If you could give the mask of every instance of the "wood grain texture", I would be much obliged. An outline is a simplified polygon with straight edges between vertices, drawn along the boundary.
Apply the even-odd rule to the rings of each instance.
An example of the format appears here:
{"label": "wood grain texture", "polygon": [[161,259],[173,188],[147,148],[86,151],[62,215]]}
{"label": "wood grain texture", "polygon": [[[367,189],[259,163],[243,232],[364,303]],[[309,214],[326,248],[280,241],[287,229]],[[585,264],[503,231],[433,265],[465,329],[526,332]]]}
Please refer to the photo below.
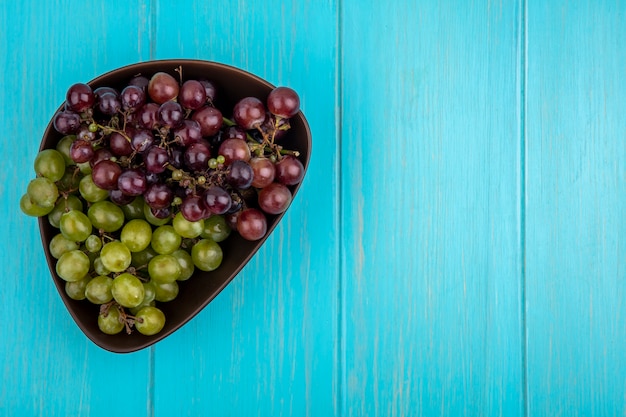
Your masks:
{"label": "wood grain texture", "polygon": [[626,240],[626,119],[624,109],[626,56],[625,3],[612,1],[584,1],[563,3],[530,1],[528,5],[527,146],[527,274],[529,415],[574,416],[626,416],[626,303]]}
{"label": "wood grain texture", "polygon": [[156,58],[180,56],[212,60],[236,66],[256,74],[274,84],[290,86],[299,92],[303,111],[311,126],[314,145],[308,173],[298,195],[280,224],[253,259],[226,289],[192,322],[157,346],[155,376],[155,408],[157,416],[197,416],[202,415],[231,416],[337,416],[336,379],[337,289],[339,272],[338,245],[338,163],[335,109],[337,62],[337,4],[333,1],[310,2],[306,1],[228,2],[178,2],[174,8],[162,0],[156,6]]}
{"label": "wood grain texture", "polygon": [[125,64],[148,58],[148,47],[146,4],[139,2],[132,5],[120,0],[103,3],[58,1],[25,1],[4,3],[0,8],[0,23],[3,33],[0,37],[0,67],[3,73],[0,95],[0,124],[3,130],[0,151],[2,155],[2,179],[0,183],[2,230],[4,237],[0,242],[0,255],[3,277],[0,287],[0,416],[49,416],[148,415],[152,385],[150,369],[151,351],[124,356],[111,354],[94,345],[82,334],[65,309],[50,277],[41,246],[36,220],[25,216],[19,211],[19,201],[30,179],[34,178],[33,161],[46,125],[64,99],[67,88],[74,82],[85,82],[104,72]]}
{"label": "wood grain texture", "polygon": [[517,2],[364,2],[344,2],[342,50],[342,295],[345,345],[344,416],[465,416],[486,415],[519,416],[523,414],[522,331],[520,296],[520,155],[518,86],[519,40],[517,34],[520,7]]}

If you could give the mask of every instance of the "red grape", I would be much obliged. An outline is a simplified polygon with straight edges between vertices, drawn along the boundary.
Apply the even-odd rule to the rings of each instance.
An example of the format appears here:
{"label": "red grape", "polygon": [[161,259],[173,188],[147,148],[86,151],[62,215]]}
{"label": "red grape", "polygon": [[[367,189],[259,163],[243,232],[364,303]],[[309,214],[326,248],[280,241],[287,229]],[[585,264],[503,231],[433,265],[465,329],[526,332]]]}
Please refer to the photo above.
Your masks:
{"label": "red grape", "polygon": [[263,188],[270,184],[274,181],[275,175],[275,165],[268,158],[262,157],[256,157],[251,159],[249,163],[253,170],[253,180],[251,185],[256,188]]}
{"label": "red grape", "polygon": [[209,106],[205,106],[193,113],[192,118],[194,120],[200,125],[202,136],[212,136],[218,133],[223,123],[223,117],[221,112],[217,108]]}
{"label": "red grape", "polygon": [[194,110],[202,107],[205,103],[207,98],[206,93],[205,87],[198,81],[194,80],[189,80],[184,82],[180,89],[179,93],[178,98],[179,103],[185,108]]}
{"label": "red grape", "polygon": [[279,183],[273,183],[260,190],[258,197],[259,207],[265,212],[269,214],[279,214],[285,211],[288,207],[292,199],[292,195],[288,188],[284,185]]}
{"label": "red grape", "polygon": [[249,161],[251,157],[250,149],[245,141],[240,139],[227,139],[222,142],[219,148],[218,154],[224,156],[226,165],[229,165],[232,161],[237,160]]}
{"label": "red grape", "polygon": [[53,121],[53,125],[56,130],[60,133],[67,135],[68,134],[75,133],[78,129],[80,125],[80,117],[77,113],[70,110],[64,110],[59,112],[54,116]]}
{"label": "red grape", "polygon": [[91,174],[94,184],[100,188],[107,190],[112,190],[117,188],[118,179],[121,174],[122,170],[120,166],[117,163],[110,160],[103,160],[94,165]]}
{"label": "red grape", "polygon": [[256,208],[249,208],[240,212],[237,218],[237,231],[244,239],[252,241],[258,240],[265,236],[267,229],[267,220],[264,214]]}
{"label": "red grape", "polygon": [[290,118],[294,116],[299,112],[300,104],[299,96],[293,89],[286,87],[278,87],[272,90],[268,96],[267,101],[268,110],[275,115],[284,118]]}
{"label": "red grape", "polygon": [[286,155],[281,160],[276,163],[276,177],[277,181],[287,185],[293,185],[297,184],[302,181],[304,174],[304,168],[302,163],[296,158],[290,155]]}
{"label": "red grape", "polygon": [[179,90],[179,85],[175,78],[169,74],[164,72],[158,72],[152,76],[147,87],[148,94],[153,101],[158,104],[161,104],[174,99],[178,96]]}
{"label": "red grape", "polygon": [[95,96],[90,86],[82,83],[78,83],[71,86],[68,90],[66,96],[66,102],[70,110],[80,113],[90,108],[94,105],[95,100]]}
{"label": "red grape", "polygon": [[233,111],[233,118],[236,123],[245,129],[248,130],[252,129],[260,125],[264,122],[266,115],[265,107],[259,99],[255,97],[245,97],[235,104]]}

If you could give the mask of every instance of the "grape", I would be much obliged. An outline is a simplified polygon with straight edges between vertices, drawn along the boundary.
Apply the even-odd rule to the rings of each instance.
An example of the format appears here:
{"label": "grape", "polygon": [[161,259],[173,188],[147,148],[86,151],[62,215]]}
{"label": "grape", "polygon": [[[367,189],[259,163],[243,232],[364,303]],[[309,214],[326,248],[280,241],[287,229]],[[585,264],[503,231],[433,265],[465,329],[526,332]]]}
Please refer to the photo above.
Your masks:
{"label": "grape", "polygon": [[191,252],[192,261],[197,268],[203,271],[213,271],[219,267],[223,258],[223,253],[219,244],[209,239],[202,239],[193,246]]}
{"label": "grape", "polygon": [[297,184],[302,181],[304,174],[304,168],[302,163],[296,158],[290,155],[288,155],[283,157],[280,161],[276,163],[276,180],[281,183],[288,185],[293,185]]}
{"label": "grape", "polygon": [[156,228],[152,234],[151,242],[151,246],[158,254],[170,254],[179,248],[182,242],[182,238],[171,225],[163,225]]}
{"label": "grape", "polygon": [[81,139],[86,141],[89,142],[94,141],[96,138],[96,133],[90,130],[89,126],[85,124],[82,124],[78,129],[76,133],[76,135],[77,139]]}
{"label": "grape", "polygon": [[89,276],[87,276],[80,280],[72,282],[66,281],[65,284],[65,291],[68,296],[72,299],[77,301],[84,300],[86,297],[85,292],[87,284],[93,279]]}
{"label": "grape", "polygon": [[253,180],[251,185],[256,188],[263,188],[267,186],[273,182],[275,177],[275,165],[268,158],[262,157],[256,157],[251,159],[249,163],[253,170]]}
{"label": "grape", "polygon": [[53,227],[59,228],[59,225],[61,217],[64,213],[70,210],[74,210],[83,211],[83,204],[79,198],[74,195],[69,194],[66,198],[59,198],[53,209],[48,214],[48,220]]}
{"label": "grape", "polygon": [[159,226],[164,225],[170,222],[171,219],[168,217],[163,218],[163,217],[159,218],[153,214],[153,210],[148,204],[144,202],[143,211],[143,215],[146,221],[155,226]]}
{"label": "grape", "polygon": [[94,154],[94,150],[90,142],[83,139],[78,139],[73,141],[70,147],[70,158],[76,163],[83,163],[87,162],[92,158]]}
{"label": "grape", "polygon": [[62,215],[59,224],[60,231],[66,238],[72,241],[79,242],[85,241],[92,232],[92,225],[87,215],[78,210],[70,210]]}
{"label": "grape", "polygon": [[129,140],[125,136],[118,132],[113,132],[109,137],[109,148],[112,154],[118,156],[127,156],[132,154],[133,149]]}
{"label": "grape", "polygon": [[108,191],[103,189],[99,187],[94,183],[91,175],[87,175],[81,179],[79,183],[79,191],[82,197],[88,202],[94,203],[100,201],[105,200],[109,195]]}
{"label": "grape", "polygon": [[173,76],[163,72],[156,72],[150,79],[147,89],[150,98],[156,103],[161,104],[174,99],[178,96],[179,90],[179,84]]}
{"label": "grape", "polygon": [[122,273],[113,279],[111,290],[112,295],[116,302],[120,304],[121,306],[129,308],[135,307],[141,304],[144,298],[145,291],[141,281],[135,276],[129,273]]}
{"label": "grape", "polygon": [[144,105],[146,101],[146,97],[143,89],[140,87],[132,85],[129,85],[122,90],[121,96],[121,100],[122,108],[126,111],[133,113]]}
{"label": "grape", "polygon": [[138,129],[134,131],[131,137],[131,146],[133,150],[137,152],[142,153],[148,150],[152,146],[154,142],[154,138],[153,134],[149,131],[144,129]]}
{"label": "grape", "polygon": [[169,254],[159,254],[151,259],[148,264],[148,273],[154,283],[170,283],[176,281],[180,276],[181,272],[181,268],[177,258]]}
{"label": "grape", "polygon": [[87,285],[85,291],[86,298],[91,302],[95,304],[104,304],[110,302],[113,298],[111,290],[113,282],[113,279],[109,277],[104,275],[100,275],[92,279]]}
{"label": "grape", "polygon": [[80,181],[83,177],[79,171],[74,169],[67,169],[66,171],[60,180],[56,182],[57,187],[60,193],[65,195],[67,192],[74,193],[78,189]]}
{"label": "grape", "polygon": [[206,97],[209,102],[213,102],[215,100],[216,96],[216,86],[210,81],[205,79],[202,79],[198,80],[203,86],[205,90]]}
{"label": "grape", "polygon": [[106,92],[99,96],[97,101],[98,103],[98,110],[105,115],[112,116],[119,112],[122,108],[122,103],[119,97],[116,93]]}
{"label": "grape", "polygon": [[203,195],[203,199],[204,205],[212,214],[224,214],[230,209],[232,201],[230,194],[225,190],[221,187],[217,186],[212,186],[207,189]]}
{"label": "grape", "polygon": [[58,189],[54,182],[44,177],[39,177],[30,181],[27,187],[27,193],[32,203],[43,208],[48,208],[51,210],[54,206],[58,197],[59,197]]}
{"label": "grape", "polygon": [[222,126],[223,122],[223,117],[221,112],[217,108],[210,106],[204,106],[193,113],[192,119],[198,123],[201,129],[202,136],[212,136],[217,134]]}
{"label": "grape", "polygon": [[80,126],[80,116],[75,112],[67,110],[58,112],[53,119],[53,125],[55,129],[60,133],[66,135],[71,134],[76,132]]}
{"label": "grape", "polygon": [[92,174],[91,174],[94,184],[100,188],[106,190],[112,190],[118,188],[118,180],[122,172],[121,167],[116,163],[110,160],[103,160],[94,165],[92,169]]}
{"label": "grape", "polygon": [[63,254],[70,251],[79,249],[79,245],[74,241],[68,239],[60,233],[52,238],[49,244],[49,249],[51,254],[55,259],[59,259]]}
{"label": "grape", "polygon": [[264,105],[257,97],[245,97],[235,104],[233,111],[233,118],[236,123],[247,130],[253,129],[260,125],[264,122],[266,114]]}
{"label": "grape", "polygon": [[109,201],[101,201],[92,204],[88,210],[88,217],[94,227],[103,231],[109,233],[119,230],[124,223],[124,213],[120,207]]}
{"label": "grape", "polygon": [[158,113],[158,120],[162,125],[171,129],[179,127],[183,123],[184,117],[184,112],[180,104],[176,102],[172,101],[168,101],[160,105]]}
{"label": "grape", "polygon": [[277,87],[269,93],[267,100],[267,106],[269,111],[275,115],[284,118],[290,118],[294,116],[299,112],[300,102],[299,96],[293,89],[286,87]]}
{"label": "grape", "polygon": [[55,149],[47,149],[39,152],[37,155],[34,162],[34,168],[37,175],[47,177],[50,181],[55,182],[61,179],[65,172],[65,161],[63,155]]}
{"label": "grape", "polygon": [[205,87],[198,81],[194,80],[189,80],[184,82],[180,89],[179,93],[178,98],[179,103],[185,108],[194,110],[200,108],[207,100]]}
{"label": "grape", "polygon": [[155,129],[158,125],[158,112],[160,107],[158,104],[151,102],[147,103],[137,111],[137,119],[139,124],[144,128],[149,129]]}
{"label": "grape", "polygon": [[176,258],[179,264],[181,272],[177,280],[182,281],[188,280],[192,276],[195,269],[193,261],[191,256],[185,249],[179,249],[175,251],[170,255]]}
{"label": "grape", "polygon": [[126,245],[119,241],[111,241],[104,245],[101,251],[100,257],[104,267],[113,272],[121,272],[127,269],[130,265],[132,259],[130,251]]}
{"label": "grape", "polygon": [[152,229],[149,223],[142,219],[133,219],[123,226],[120,237],[121,242],[127,246],[131,252],[139,252],[145,249],[150,245],[152,237]]}
{"label": "grape", "polygon": [[210,149],[204,142],[196,142],[187,147],[184,153],[184,160],[185,164],[190,170],[195,171],[200,171],[204,170],[208,168],[208,162],[211,156]]}
{"label": "grape", "polygon": [[174,136],[178,142],[183,146],[188,146],[195,142],[199,142],[202,138],[203,134],[202,133],[200,124],[194,120],[184,120],[182,124],[178,128],[173,131]]}
{"label": "grape", "polygon": [[214,215],[204,220],[204,229],[200,236],[203,238],[209,238],[218,243],[224,240],[230,236],[232,229],[228,225],[225,220],[224,216]]}
{"label": "grape", "polygon": [[241,160],[246,162],[251,159],[251,155],[250,150],[247,144],[244,140],[232,138],[233,139],[227,139],[223,141],[219,148],[219,155],[223,156],[225,160],[225,165],[230,165],[231,162],[235,160]]}
{"label": "grape", "polygon": [[114,157],[112,153],[109,149],[105,148],[99,148],[94,151],[94,156],[90,159],[89,164],[90,164],[92,168],[92,173],[93,171],[93,167],[99,162],[106,160],[110,160]]}
{"label": "grape", "polygon": [[172,221],[172,225],[177,234],[184,238],[194,238],[199,236],[204,230],[204,221],[205,220],[201,219],[197,221],[191,222],[184,218],[183,214],[179,211],[174,217]]}
{"label": "grape", "polygon": [[156,183],[149,186],[144,194],[144,199],[147,205],[155,209],[160,209],[168,207],[171,203],[173,198],[173,192],[167,185],[163,184]]}
{"label": "grape", "polygon": [[252,168],[247,162],[240,160],[236,160],[231,163],[228,172],[227,177],[227,181],[234,187],[242,190],[250,187],[253,181],[254,173]]}
{"label": "grape", "polygon": [[126,220],[139,219],[145,219],[143,212],[145,203],[142,197],[140,196],[135,198],[130,202],[126,204],[121,206],[125,216]]}
{"label": "grape", "polygon": [[20,202],[20,208],[23,213],[29,216],[38,217],[44,216],[48,214],[53,210],[55,206],[46,207],[42,207],[32,202],[32,201],[27,193],[21,197]]}
{"label": "grape", "polygon": [[123,322],[121,319],[121,314],[117,308],[110,308],[107,313],[100,313],[97,320],[98,326],[100,330],[104,333],[109,335],[113,335],[121,332],[125,327]]}
{"label": "grape", "polygon": [[66,166],[75,165],[75,162],[71,159],[70,155],[70,151],[71,145],[76,139],[76,135],[66,135],[58,142],[56,146],[56,150],[61,153],[64,159]]}
{"label": "grape", "polygon": [[95,101],[95,97],[93,92],[90,86],[82,83],[78,83],[71,86],[68,90],[66,96],[66,102],[70,110],[74,111],[78,113],[82,112],[93,106]]}
{"label": "grape", "polygon": [[[143,194],[147,188],[147,181],[145,173],[140,168],[133,168],[122,172],[118,178],[117,187],[121,192],[127,196],[138,196]],[[161,148],[153,148],[157,150]]]}
{"label": "grape", "polygon": [[89,252],[94,253],[99,253],[102,247],[103,243],[101,238],[97,236],[92,234],[85,241],[85,247]]}
{"label": "grape", "polygon": [[91,263],[87,255],[79,250],[72,250],[65,253],[57,260],[56,267],[56,272],[62,280],[73,282],[84,278],[88,274]]}
{"label": "grape", "polygon": [[137,252],[132,252],[131,255],[132,260],[131,265],[138,268],[141,267],[146,267],[150,260],[158,254],[149,246],[147,248],[141,251]]}
{"label": "grape", "polygon": [[[145,165],[147,171],[153,173],[159,173],[164,172],[169,161],[169,157],[168,152],[164,149],[156,146],[149,149],[146,153],[144,157],[144,161]],[[133,195],[139,195],[144,191],[142,191],[137,194]]]}
{"label": "grape", "polygon": [[136,313],[137,321],[134,326],[141,334],[149,336],[157,334],[163,329],[166,320],[163,312],[158,308],[150,306],[145,306]]}
{"label": "grape", "polygon": [[186,198],[182,203],[180,207],[180,211],[183,216],[187,220],[191,222],[195,222],[200,220],[206,217],[206,210],[202,201],[199,197],[194,195]]}
{"label": "grape", "polygon": [[244,239],[253,241],[261,239],[267,233],[267,221],[265,215],[260,211],[254,208],[249,208],[242,211],[237,218],[237,231]]}
{"label": "grape", "polygon": [[[110,190],[108,194],[110,201],[117,205],[122,206],[126,205],[130,203],[134,200],[134,196],[126,194],[119,189],[115,190]],[[119,186],[119,178],[118,180],[118,188]]]}
{"label": "grape", "polygon": [[288,207],[292,199],[291,191],[284,185],[279,183],[273,183],[259,191],[258,202],[261,209],[265,212],[271,214],[279,214],[284,212]]}
{"label": "grape", "polygon": [[179,287],[177,281],[171,282],[161,282],[152,281],[155,286],[155,300],[159,302],[168,302],[174,300],[177,296],[179,292]]}
{"label": "grape", "polygon": [[145,91],[146,91],[149,83],[149,79],[146,77],[142,75],[138,75],[134,77],[129,81],[129,85],[137,86],[138,87]]}

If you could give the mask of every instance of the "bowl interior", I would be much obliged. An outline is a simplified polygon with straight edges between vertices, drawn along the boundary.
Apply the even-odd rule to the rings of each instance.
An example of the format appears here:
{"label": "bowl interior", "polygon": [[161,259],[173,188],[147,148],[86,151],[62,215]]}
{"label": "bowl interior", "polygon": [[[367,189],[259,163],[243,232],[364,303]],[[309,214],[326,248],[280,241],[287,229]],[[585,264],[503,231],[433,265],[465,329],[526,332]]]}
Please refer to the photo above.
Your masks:
{"label": "bowl interior", "polygon": [[[202,310],[237,274],[257,251],[285,213],[275,216],[268,216],[268,232],[262,240],[252,242],[243,239],[234,232],[226,241],[219,243],[225,253],[220,267],[210,273],[197,270],[190,279],[179,283],[180,291],[176,299],[170,302],[158,304],[167,317],[164,329],[159,334],[152,336],[145,336],[136,331],[129,335],[124,332],[114,335],[106,335],[99,330],[97,324],[98,306],[86,301],[77,301],[68,297],[65,291],[65,283],[55,272],[56,259],[51,256],[48,243],[59,231],[50,225],[46,217],[39,218],[39,223],[44,251],[56,287],[66,307],[77,324],[87,337],[100,347],[113,352],[124,353],[142,349],[155,343],[177,330]],[[124,67],[105,74],[87,83],[94,88],[105,86],[121,88],[125,86],[132,77],[140,73],[148,77],[159,71],[168,72],[178,79],[177,68],[182,68],[183,80],[205,78],[215,82],[217,89],[216,105],[228,118],[235,103],[243,97],[254,96],[264,101],[274,86],[260,78],[242,70],[215,62],[192,60],[161,60],[145,62]],[[291,128],[280,142],[287,148],[300,152],[299,158],[307,171],[311,147],[311,132],[304,116],[301,112],[290,120]],[[40,149],[54,148],[63,135],[57,133],[50,122],[42,138]],[[291,187],[294,198],[300,185]]]}

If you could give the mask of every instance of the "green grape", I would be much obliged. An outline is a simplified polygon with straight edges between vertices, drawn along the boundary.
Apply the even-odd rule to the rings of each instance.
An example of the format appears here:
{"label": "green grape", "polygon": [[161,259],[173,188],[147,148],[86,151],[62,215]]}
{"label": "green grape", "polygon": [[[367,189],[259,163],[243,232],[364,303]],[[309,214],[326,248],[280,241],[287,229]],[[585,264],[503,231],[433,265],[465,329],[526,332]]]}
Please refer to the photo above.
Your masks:
{"label": "green grape", "polygon": [[156,306],[156,302],[154,300],[150,301],[145,301],[141,303],[141,304],[135,307],[129,309],[129,311],[132,315],[136,315],[142,308],[149,306],[154,307]]}
{"label": "green grape", "polygon": [[178,281],[184,281],[188,279],[192,276],[195,269],[193,261],[190,254],[186,250],[182,249],[179,249],[174,252],[171,255],[175,257],[177,260],[181,269],[180,277],[178,277]]}
{"label": "green grape", "polygon": [[179,292],[179,288],[178,284],[175,280],[174,282],[162,282],[164,283],[153,282],[155,286],[155,301],[160,302],[168,302],[174,300],[177,296]]}
{"label": "green grape", "polygon": [[98,326],[101,331],[106,334],[113,335],[121,332],[125,327],[118,309],[112,306],[107,313],[100,313],[98,316]]}
{"label": "green grape", "polygon": [[164,225],[156,228],[152,235],[151,242],[151,246],[158,254],[170,254],[181,247],[182,238],[175,230],[173,226],[169,225]]}
{"label": "green grape", "polygon": [[143,197],[138,196],[130,203],[121,207],[124,214],[126,220],[141,219],[145,219],[144,212],[144,207],[145,203]]}
{"label": "green grape", "polygon": [[27,187],[27,193],[32,203],[45,208],[53,208],[59,196],[58,188],[50,179],[43,177],[39,177],[30,181]]}
{"label": "green grape", "polygon": [[130,308],[137,306],[143,302],[145,291],[142,282],[135,276],[129,273],[122,273],[113,279],[113,283],[111,289],[113,297],[121,306]]}
{"label": "green grape", "polygon": [[137,268],[144,266],[147,266],[150,260],[157,255],[157,252],[153,250],[149,245],[147,248],[141,251],[131,253],[132,258],[131,265]]}
{"label": "green grape", "polygon": [[108,275],[112,272],[105,268],[100,257],[97,257],[93,262],[94,271],[99,275]]}
{"label": "green grape", "polygon": [[144,250],[150,245],[152,237],[152,227],[147,221],[140,219],[133,219],[124,225],[121,232],[120,239],[129,249],[132,252],[138,252]]}
{"label": "green grape", "polygon": [[84,213],[78,210],[71,210],[63,214],[62,215],[59,224],[60,231],[67,239],[78,242],[83,242],[92,234],[92,225],[90,220]]}
{"label": "green grape", "polygon": [[91,264],[89,259],[86,254],[79,250],[72,250],[61,255],[56,264],[56,272],[64,281],[77,281],[84,278],[88,274]]}
{"label": "green grape", "polygon": [[221,242],[228,238],[231,233],[231,229],[226,222],[224,216],[220,215],[214,215],[204,220],[204,230],[200,236],[205,239],[209,238],[216,242]]}
{"label": "green grape", "polygon": [[199,236],[203,232],[204,228],[204,220],[200,219],[199,221],[191,222],[184,218],[181,212],[178,212],[173,219],[172,225],[176,232],[181,236],[185,238],[195,238]]}
{"label": "green grape", "polygon": [[90,253],[94,253],[94,254],[98,253],[101,249],[103,245],[102,240],[99,236],[91,234],[85,241],[85,247]]}
{"label": "green grape", "polygon": [[93,180],[91,175],[86,175],[80,180],[79,187],[79,191],[82,197],[88,202],[93,203],[105,200],[109,195],[108,191],[101,188],[94,184]]}
{"label": "green grape", "polygon": [[148,273],[151,279],[156,283],[164,283],[176,281],[180,276],[181,272],[181,268],[177,258],[171,255],[160,254],[151,259],[148,264]]}
{"label": "green grape", "polygon": [[101,275],[94,278],[87,283],[85,290],[85,296],[91,303],[96,304],[104,304],[109,302],[113,299],[112,290],[113,279],[105,275]]}
{"label": "green grape", "polygon": [[165,315],[161,310],[155,307],[147,306],[138,311],[136,315],[137,320],[135,323],[135,328],[142,334],[150,336],[159,333],[163,328],[165,324]]}
{"label": "green grape", "polygon": [[155,300],[156,292],[156,288],[154,283],[152,282],[143,282],[142,284],[144,288],[144,298],[142,303],[149,303],[154,301]]}
{"label": "green grape", "polygon": [[65,288],[66,294],[72,299],[80,301],[86,298],[85,292],[87,285],[92,279],[90,276],[87,276],[82,279],[77,281],[71,282],[65,282]]}
{"label": "green grape", "polygon": [[81,173],[86,176],[90,176],[89,174],[93,173],[92,172],[92,168],[90,162],[83,162],[85,163],[80,163],[76,164],[78,167]]}
{"label": "green grape", "polygon": [[63,176],[60,180],[56,182],[57,186],[60,191],[73,192],[78,190],[79,184],[83,176],[82,174],[74,169],[73,167],[66,169],[66,170]]}
{"label": "green grape", "polygon": [[37,175],[42,176],[53,182],[59,181],[63,176],[65,172],[65,161],[62,154],[56,150],[52,149],[45,149],[38,153],[34,161],[34,168]]}
{"label": "green grape", "polygon": [[83,204],[79,198],[73,195],[67,195],[67,197],[59,198],[51,212],[48,215],[48,220],[51,225],[56,228],[59,228],[61,216],[65,213],[70,210],[74,210],[83,211]]}
{"label": "green grape", "polygon": [[109,201],[99,201],[90,206],[87,214],[94,227],[95,227],[109,233],[116,231],[121,228],[124,223],[124,215],[122,210],[120,207]]}
{"label": "green grape", "polygon": [[63,254],[70,251],[79,249],[79,245],[75,242],[68,239],[59,233],[52,238],[49,244],[49,249],[51,254],[55,259],[59,259]]}
{"label": "green grape", "polygon": [[74,161],[70,158],[70,149],[72,144],[76,139],[76,135],[66,135],[57,143],[56,150],[60,152],[64,159],[66,166],[76,165]]}
{"label": "green grape", "polygon": [[212,271],[219,267],[222,261],[223,253],[219,244],[209,239],[204,239],[197,242],[192,248],[191,255],[194,265],[198,268],[204,271]]}
{"label": "green grape", "polygon": [[100,257],[104,267],[113,272],[121,272],[127,269],[130,265],[132,258],[128,247],[119,241],[111,241],[104,245],[100,253]]}
{"label": "green grape", "polygon": [[44,216],[50,213],[54,208],[54,206],[48,207],[42,207],[32,202],[28,194],[24,194],[20,200],[20,208],[23,213],[29,216],[35,217],[39,217]]}
{"label": "green grape", "polygon": [[160,226],[168,224],[171,220],[170,216],[163,219],[160,219],[154,216],[151,211],[149,206],[144,202],[143,213],[145,220],[146,220],[151,224],[155,226]]}

